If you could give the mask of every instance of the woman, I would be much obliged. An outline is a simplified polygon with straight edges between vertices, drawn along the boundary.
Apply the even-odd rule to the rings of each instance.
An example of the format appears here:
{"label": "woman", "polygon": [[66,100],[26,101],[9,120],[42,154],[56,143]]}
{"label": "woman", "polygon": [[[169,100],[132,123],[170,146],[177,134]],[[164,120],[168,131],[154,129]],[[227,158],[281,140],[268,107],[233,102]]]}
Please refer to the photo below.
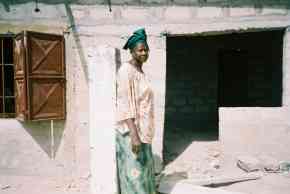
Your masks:
{"label": "woman", "polygon": [[125,49],[129,49],[132,57],[128,62],[122,64],[117,73],[117,126],[116,143],[117,161],[119,188],[121,194],[156,194],[155,190],[154,167],[153,156],[151,146],[154,132],[153,119],[153,92],[145,75],[142,68],[143,63],[147,61],[149,52],[149,48],[147,42],[146,34],[144,29],[139,29],[130,37],[123,48]]}

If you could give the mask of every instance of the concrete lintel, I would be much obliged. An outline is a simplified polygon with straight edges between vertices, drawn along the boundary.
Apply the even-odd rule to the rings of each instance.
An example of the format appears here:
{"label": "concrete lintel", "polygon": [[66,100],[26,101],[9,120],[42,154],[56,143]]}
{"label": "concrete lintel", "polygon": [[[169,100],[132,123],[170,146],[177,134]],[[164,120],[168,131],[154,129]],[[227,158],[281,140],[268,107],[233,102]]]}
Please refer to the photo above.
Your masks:
{"label": "concrete lintel", "polygon": [[56,23],[51,21],[47,23],[44,23],[43,21],[39,23],[33,23],[13,22],[8,22],[10,23],[0,21],[0,33],[6,34],[8,31],[14,33],[18,33],[24,30],[28,30],[41,32],[52,33],[62,34],[67,25],[66,23]]}
{"label": "concrete lintel", "polygon": [[227,20],[215,20],[215,23],[211,20],[195,20],[194,23],[173,23],[151,24],[124,24],[120,25],[114,24],[104,24],[101,28],[97,25],[92,26],[88,25],[84,26],[80,24],[78,25],[79,33],[88,35],[101,36],[113,36],[127,38],[136,28],[145,27],[148,33],[148,36],[161,37],[164,35],[191,35],[195,33],[202,33],[206,32],[209,33],[213,32],[240,31],[242,30],[247,31],[253,29],[281,28],[284,28],[290,25],[289,17],[283,16],[279,16],[275,17],[269,16],[270,17],[239,19],[239,18]]}

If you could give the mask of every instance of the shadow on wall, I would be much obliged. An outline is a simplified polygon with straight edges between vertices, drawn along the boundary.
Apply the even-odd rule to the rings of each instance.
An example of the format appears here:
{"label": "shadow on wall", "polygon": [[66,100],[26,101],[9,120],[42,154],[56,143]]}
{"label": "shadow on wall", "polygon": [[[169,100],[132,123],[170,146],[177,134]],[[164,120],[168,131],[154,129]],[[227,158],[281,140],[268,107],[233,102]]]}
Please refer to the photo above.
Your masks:
{"label": "shadow on wall", "polygon": [[115,60],[116,66],[116,71],[118,71],[119,67],[120,69],[122,59],[121,58],[121,54],[120,50],[116,48],[115,51],[115,58],[116,62]]}
{"label": "shadow on wall", "polygon": [[64,128],[64,121],[54,121],[53,124],[53,130],[51,125],[51,121],[32,121],[34,122],[30,122],[20,123],[27,132],[35,141],[48,156],[48,157],[52,159],[55,158],[57,152],[63,136]]}
{"label": "shadow on wall", "polygon": [[67,2],[66,0],[65,5],[65,7],[67,14],[70,25],[72,32],[76,45],[77,49],[80,59],[84,75],[87,83],[88,83],[88,73],[87,60],[84,53],[83,45],[81,43],[79,34],[76,27],[75,21],[71,8]]}

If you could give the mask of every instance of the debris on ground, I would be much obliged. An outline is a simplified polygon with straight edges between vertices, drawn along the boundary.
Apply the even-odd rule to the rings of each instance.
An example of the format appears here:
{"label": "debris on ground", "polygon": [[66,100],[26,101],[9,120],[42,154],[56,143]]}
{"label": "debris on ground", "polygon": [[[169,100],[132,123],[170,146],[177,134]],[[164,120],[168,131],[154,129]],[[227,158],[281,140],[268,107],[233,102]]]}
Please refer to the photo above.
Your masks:
{"label": "debris on ground", "polygon": [[11,188],[11,186],[10,185],[6,185],[4,186],[0,185],[1,189],[1,190],[5,190]]}
{"label": "debris on ground", "polygon": [[210,162],[210,166],[215,169],[219,169],[220,168],[220,164],[219,160],[216,159]]}
{"label": "debris on ground", "polygon": [[279,161],[276,159],[272,157],[265,155],[261,155],[263,156],[259,156],[259,161],[260,159],[263,168],[265,172],[274,172],[276,173],[280,171]]}
{"label": "debris on ground", "polygon": [[286,177],[290,178],[290,161],[281,161],[279,164],[280,172]]}
{"label": "debris on ground", "polygon": [[281,172],[284,172],[289,173],[290,171],[290,162],[285,161],[281,161],[279,165],[280,167]]}
{"label": "debris on ground", "polygon": [[187,184],[199,186],[210,186],[214,187],[224,185],[233,184],[233,183],[246,181],[259,179],[263,176],[261,174],[253,173],[249,173],[251,174],[247,174],[238,176],[223,176],[210,178],[202,179],[197,179],[187,178],[179,175],[163,176],[161,180],[159,186],[159,192],[163,193],[167,193],[174,188],[177,184],[182,184],[180,185]]}
{"label": "debris on ground", "polygon": [[183,194],[187,193],[202,194],[241,194],[243,193],[227,191],[222,189],[214,188],[210,188],[196,185],[186,181],[187,180],[182,180],[178,182],[173,184],[171,184],[161,183],[158,188],[158,192],[162,193],[163,194]]}
{"label": "debris on ground", "polygon": [[237,159],[237,166],[241,168],[243,170],[247,172],[260,171],[260,170],[267,173],[280,173],[278,172],[290,173],[290,162],[282,161],[280,162],[276,159],[267,155],[262,155],[257,157],[249,156],[239,156]]}
{"label": "debris on ground", "polygon": [[250,172],[262,170],[263,168],[261,163],[260,160],[252,156],[239,156],[237,159],[237,165],[243,170],[247,172]]}

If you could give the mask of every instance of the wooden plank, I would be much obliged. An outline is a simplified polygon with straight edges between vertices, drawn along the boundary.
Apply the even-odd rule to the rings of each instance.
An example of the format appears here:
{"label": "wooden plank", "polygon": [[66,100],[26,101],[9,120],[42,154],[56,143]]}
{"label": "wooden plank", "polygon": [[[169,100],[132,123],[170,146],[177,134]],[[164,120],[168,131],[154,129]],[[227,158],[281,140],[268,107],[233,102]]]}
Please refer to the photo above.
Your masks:
{"label": "wooden plank", "polygon": [[15,96],[15,114],[17,119],[23,121],[27,119],[27,112],[28,114],[27,107],[27,85],[26,87],[27,82],[25,81],[27,77],[25,69],[26,69],[26,58],[25,41],[24,32],[21,32],[15,36],[14,43],[14,65],[15,63],[14,70],[14,84],[15,84],[14,88]]}

